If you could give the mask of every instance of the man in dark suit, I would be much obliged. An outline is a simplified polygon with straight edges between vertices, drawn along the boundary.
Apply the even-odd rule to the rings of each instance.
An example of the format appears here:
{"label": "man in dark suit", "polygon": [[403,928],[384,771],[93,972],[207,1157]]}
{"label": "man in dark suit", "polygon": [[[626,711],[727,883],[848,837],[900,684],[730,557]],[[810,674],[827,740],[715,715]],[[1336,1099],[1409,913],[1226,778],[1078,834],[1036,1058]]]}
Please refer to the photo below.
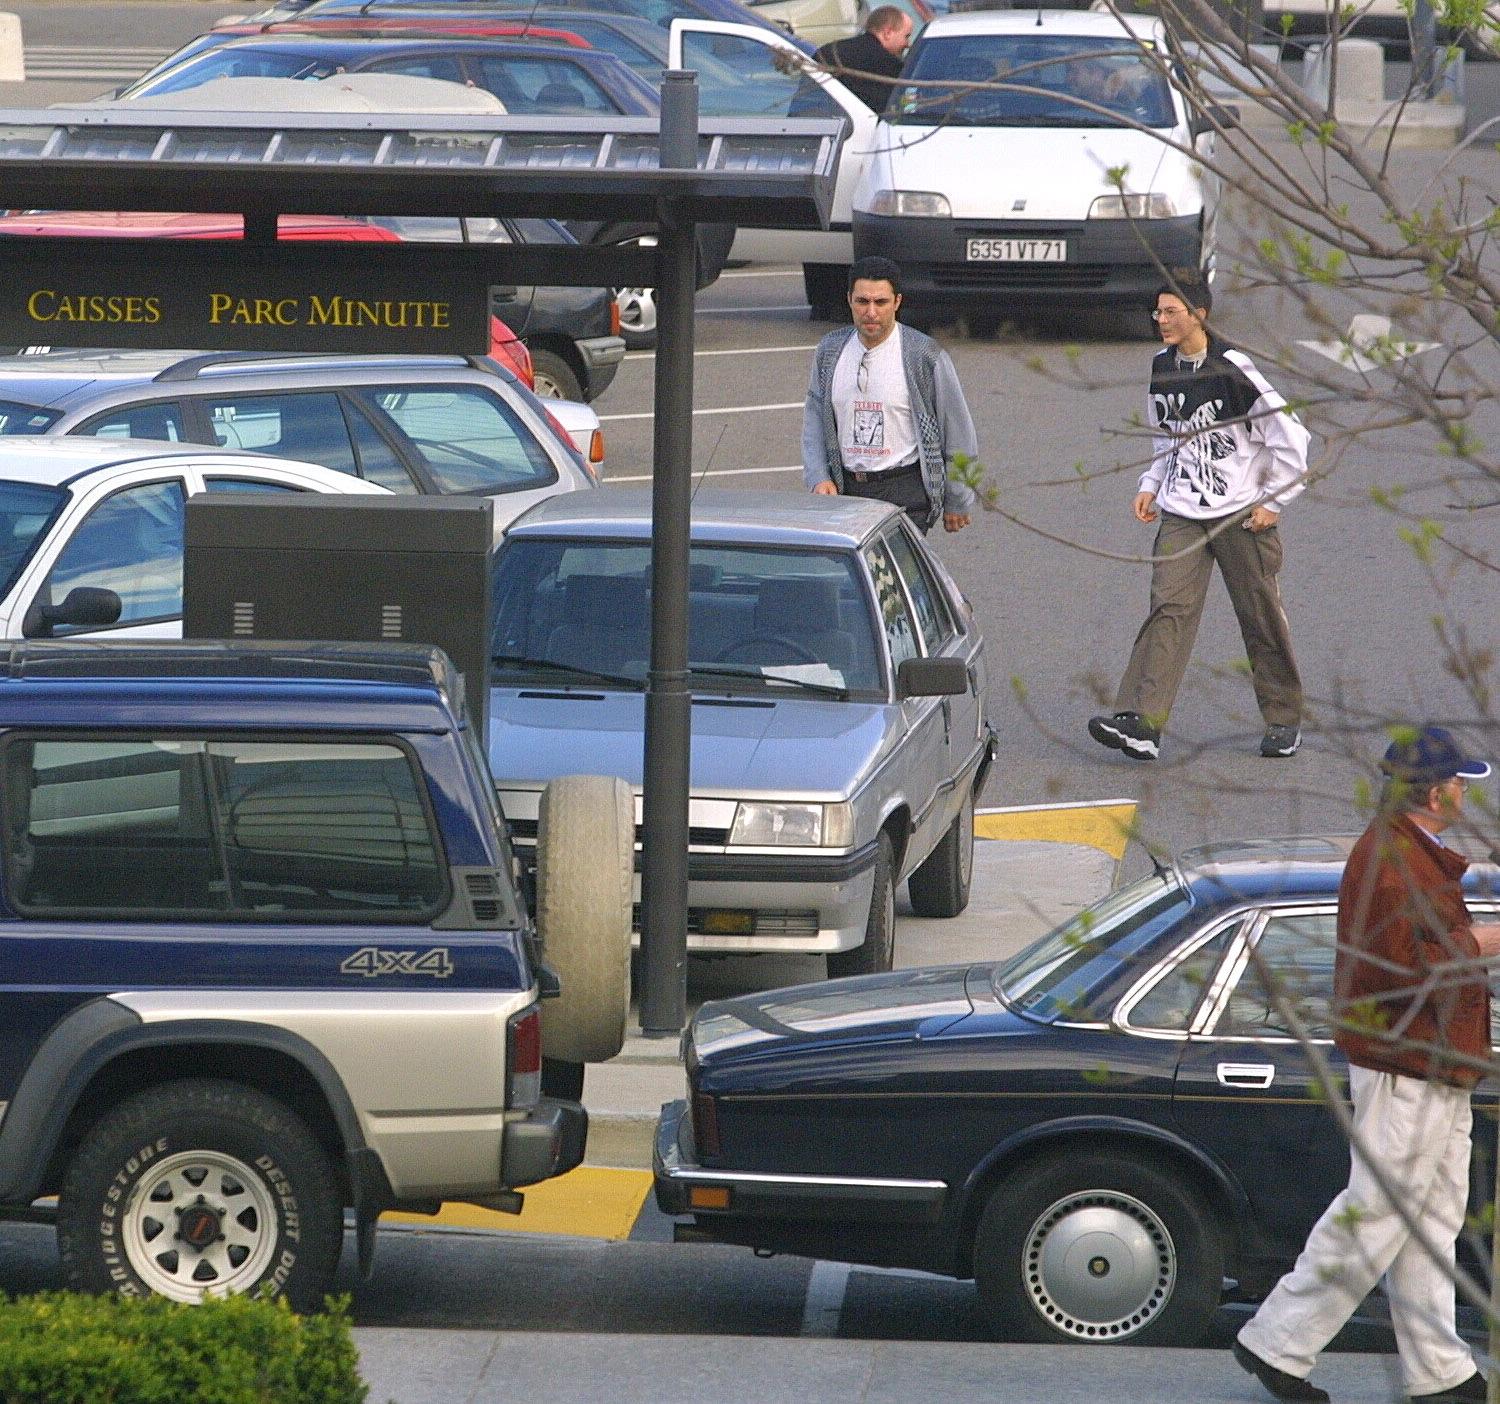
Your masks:
{"label": "man in dark suit", "polygon": [[815,58],[856,95],[877,113],[883,112],[893,89],[893,80],[900,74],[905,53],[910,44],[913,27],[912,17],[895,5],[884,5],[870,11],[864,31],[857,35],[824,45],[816,51]]}

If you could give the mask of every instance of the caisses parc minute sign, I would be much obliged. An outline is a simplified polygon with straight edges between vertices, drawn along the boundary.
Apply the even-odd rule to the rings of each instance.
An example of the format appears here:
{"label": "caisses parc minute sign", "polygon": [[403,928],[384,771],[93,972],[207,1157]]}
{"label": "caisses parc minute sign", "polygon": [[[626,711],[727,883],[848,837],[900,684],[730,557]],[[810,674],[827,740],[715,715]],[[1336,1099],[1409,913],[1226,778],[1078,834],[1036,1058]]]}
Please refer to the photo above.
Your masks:
{"label": "caisses parc minute sign", "polygon": [[447,266],[442,248],[354,242],[320,245],[299,241],[257,246],[234,241],[52,239],[17,236],[0,240],[0,342],[14,346],[423,354],[484,354],[489,348],[489,280],[469,268]]}

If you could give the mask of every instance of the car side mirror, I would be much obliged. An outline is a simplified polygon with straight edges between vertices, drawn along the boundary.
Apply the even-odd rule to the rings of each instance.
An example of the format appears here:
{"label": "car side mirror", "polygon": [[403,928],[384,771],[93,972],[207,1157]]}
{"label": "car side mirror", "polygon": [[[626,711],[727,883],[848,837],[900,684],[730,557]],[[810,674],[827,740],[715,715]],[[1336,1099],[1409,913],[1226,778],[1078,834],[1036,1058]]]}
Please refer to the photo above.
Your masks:
{"label": "car side mirror", "polygon": [[1193,114],[1190,123],[1190,133],[1195,137],[1209,132],[1235,130],[1240,124],[1240,113],[1237,106],[1225,104],[1211,104],[1202,110]]}
{"label": "car side mirror", "polygon": [[56,625],[105,626],[118,622],[122,611],[121,597],[114,591],[102,588],[81,586],[73,588],[60,604],[52,605],[34,602],[25,615],[22,626],[23,636],[27,638],[51,638]]}
{"label": "car side mirror", "polygon": [[959,658],[929,658],[908,658],[899,665],[897,671],[897,700],[904,700],[914,697],[963,695],[968,689],[968,671],[965,662]]}

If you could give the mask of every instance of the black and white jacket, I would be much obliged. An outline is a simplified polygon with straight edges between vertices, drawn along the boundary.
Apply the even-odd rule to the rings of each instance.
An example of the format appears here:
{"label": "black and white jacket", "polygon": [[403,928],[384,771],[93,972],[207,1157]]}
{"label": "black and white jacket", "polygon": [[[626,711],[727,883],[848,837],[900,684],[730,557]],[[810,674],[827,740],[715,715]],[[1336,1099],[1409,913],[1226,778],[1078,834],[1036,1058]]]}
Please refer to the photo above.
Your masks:
{"label": "black and white jacket", "polygon": [[1278,511],[1302,490],[1310,435],[1245,353],[1210,335],[1205,361],[1196,369],[1180,359],[1175,348],[1167,347],[1153,359],[1147,412],[1153,433],[1153,462],[1140,479],[1139,490],[1153,492],[1160,510],[1188,518],[1218,518],[1262,503]]}

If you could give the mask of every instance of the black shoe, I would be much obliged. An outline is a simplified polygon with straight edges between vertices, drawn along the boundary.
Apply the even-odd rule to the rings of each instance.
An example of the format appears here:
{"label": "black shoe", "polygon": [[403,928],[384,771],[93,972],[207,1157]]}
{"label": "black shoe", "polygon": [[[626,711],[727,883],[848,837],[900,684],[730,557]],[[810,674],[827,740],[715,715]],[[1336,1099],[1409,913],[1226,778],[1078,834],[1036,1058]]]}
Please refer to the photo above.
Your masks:
{"label": "black shoe", "polygon": [[1271,758],[1292,756],[1299,750],[1302,739],[1298,727],[1282,725],[1273,725],[1267,728],[1260,745],[1260,756]]}
{"label": "black shoe", "polygon": [[1145,721],[1137,712],[1119,712],[1112,715],[1102,715],[1091,718],[1087,726],[1090,736],[1104,746],[1122,751],[1127,757],[1138,760],[1155,760],[1159,754],[1160,731]]}
{"label": "black shoe", "polygon": [[1276,1368],[1253,1353],[1236,1340],[1232,1346],[1233,1357],[1242,1368],[1255,1377],[1277,1399],[1299,1401],[1328,1401],[1331,1397],[1326,1391],[1304,1379],[1289,1374]]}
{"label": "black shoe", "polygon": [[1439,1392],[1409,1396],[1413,1404],[1424,1404],[1428,1401],[1485,1401],[1488,1397],[1488,1385],[1484,1375],[1477,1372],[1460,1384],[1450,1389]]}

